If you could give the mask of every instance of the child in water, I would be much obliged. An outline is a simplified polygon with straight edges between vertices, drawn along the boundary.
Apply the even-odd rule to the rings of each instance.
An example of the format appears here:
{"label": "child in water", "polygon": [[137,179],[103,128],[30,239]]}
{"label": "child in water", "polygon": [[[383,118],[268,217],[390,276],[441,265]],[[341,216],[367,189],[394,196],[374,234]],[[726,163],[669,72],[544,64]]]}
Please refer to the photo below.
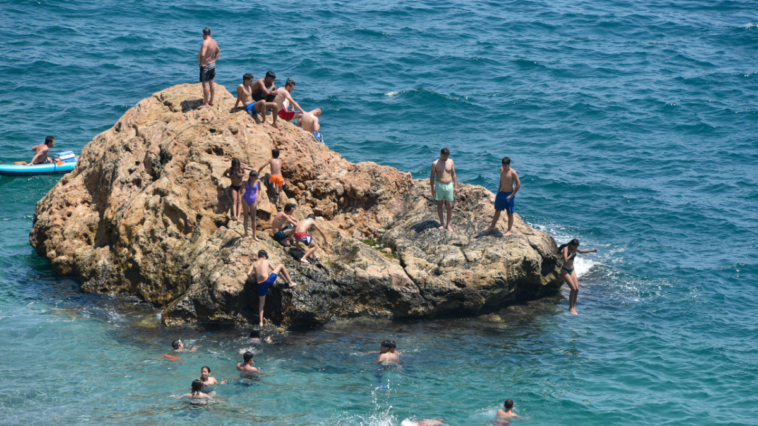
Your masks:
{"label": "child in water", "polygon": [[211,371],[209,367],[203,366],[201,369],[201,376],[200,380],[204,386],[209,386],[221,384],[226,384],[227,382],[226,380],[218,381],[213,377],[210,377],[210,373]]}
{"label": "child in water", "polygon": [[395,352],[396,344],[394,341],[386,340],[381,343],[380,348],[380,354],[376,362],[379,363],[398,362],[400,353],[399,352]]}
{"label": "child in water", "polygon": [[191,392],[183,395],[178,398],[186,397],[194,399],[207,399],[212,401],[211,397],[201,391],[203,384],[199,379],[195,379],[191,385]]}
{"label": "child in water", "polygon": [[230,189],[232,200],[232,215],[231,219],[239,222],[239,215],[241,207],[241,190],[246,171],[242,167],[239,159],[233,158],[231,161],[231,167],[224,172],[223,177],[230,177],[231,183]]}
{"label": "child in water", "polygon": [[244,238],[248,239],[248,217],[249,215],[252,226],[252,236],[255,241],[260,241],[257,237],[256,233],[257,221],[257,208],[258,202],[257,197],[259,188],[258,177],[258,172],[251,170],[248,179],[244,185],[244,192],[242,196],[244,203],[242,203],[244,222]]}
{"label": "child in water", "polygon": [[504,420],[509,420],[515,418],[521,419],[521,417],[513,413],[514,403],[512,399],[507,399],[504,403],[505,410],[499,409],[497,412],[495,423],[502,424],[509,424]]}
{"label": "child in water", "polygon": [[192,349],[186,348],[184,346],[183,342],[180,340],[175,340],[172,344],[173,350],[176,352],[195,352],[197,348],[198,347],[192,347]]}
{"label": "child in water", "polygon": [[253,367],[254,361],[253,362],[254,354],[248,351],[243,354],[243,363],[237,363],[237,370],[243,372],[260,372],[256,367]]}

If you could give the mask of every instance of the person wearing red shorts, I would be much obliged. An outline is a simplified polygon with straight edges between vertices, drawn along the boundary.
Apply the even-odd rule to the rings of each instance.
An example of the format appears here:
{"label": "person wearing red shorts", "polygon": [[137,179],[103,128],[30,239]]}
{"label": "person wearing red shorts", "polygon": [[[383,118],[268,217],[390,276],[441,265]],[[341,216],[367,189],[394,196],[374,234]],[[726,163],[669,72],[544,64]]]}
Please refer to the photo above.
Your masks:
{"label": "person wearing red shorts", "polygon": [[[276,90],[276,96],[274,100],[278,108],[278,117],[283,120],[290,121],[298,119],[303,115],[304,111],[294,99],[292,98],[291,93],[294,89],[296,83],[292,79],[287,79],[285,86]],[[287,109],[289,104],[294,107],[291,111]],[[300,111],[296,113],[295,108]]]}
{"label": "person wearing red shorts", "polygon": [[[322,229],[317,225],[315,215],[311,214],[306,219],[299,221],[295,229],[294,237],[297,243],[302,243],[307,246],[307,250],[301,259],[302,263],[307,264],[311,263],[306,259],[314,254],[318,246],[312,237],[307,232],[314,226],[324,239],[324,249],[328,247],[328,240]],[[320,259],[314,256],[315,261]]]}

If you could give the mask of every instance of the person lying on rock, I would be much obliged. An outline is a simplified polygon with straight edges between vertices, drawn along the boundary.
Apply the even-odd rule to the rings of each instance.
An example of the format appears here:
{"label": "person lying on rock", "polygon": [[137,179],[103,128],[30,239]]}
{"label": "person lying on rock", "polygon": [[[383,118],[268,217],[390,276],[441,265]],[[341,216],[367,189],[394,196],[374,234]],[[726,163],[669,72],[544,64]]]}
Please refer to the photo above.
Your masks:
{"label": "person lying on rock", "polygon": [[322,108],[317,108],[309,112],[305,112],[300,120],[298,120],[297,127],[300,127],[307,131],[312,133],[315,138],[317,142],[324,144],[324,138],[320,133],[320,129],[319,118],[322,114]]}
{"label": "person lying on rock", "polygon": [[[430,182],[432,197],[436,200],[437,204],[438,215],[440,222],[439,230],[446,230],[452,233],[451,221],[454,202],[458,184],[453,160],[449,158],[450,153],[447,148],[443,148],[440,154],[440,158],[433,162],[431,168]],[[447,212],[447,222],[445,225],[443,210],[446,204]]]}
{"label": "person lying on rock", "polygon": [[271,172],[269,179],[269,182],[275,185],[277,190],[277,208],[282,202],[282,189],[285,182],[282,173],[282,159],[279,157],[281,152],[277,149],[272,149],[272,157],[263,165],[257,170],[259,175],[265,167],[270,166]]}
{"label": "person lying on rock", "polygon": [[247,273],[248,278],[254,271],[259,298],[259,324],[262,328],[264,321],[264,312],[265,300],[268,289],[274,284],[277,278],[278,274],[282,274],[291,288],[297,286],[292,281],[284,265],[280,264],[276,267],[269,261],[267,252],[261,249],[258,253],[258,258],[250,267]]}
{"label": "person lying on rock", "polygon": [[253,367],[254,362],[253,357],[254,359],[254,353],[248,351],[243,354],[243,363],[237,363],[237,370],[241,372],[260,372],[256,367]]}
{"label": "person lying on rock", "polygon": [[495,202],[495,213],[491,225],[484,232],[485,235],[495,233],[496,226],[499,218],[503,210],[507,211],[508,223],[507,231],[502,237],[506,237],[511,235],[514,218],[515,204],[515,194],[519,191],[521,184],[517,172],[510,167],[511,161],[509,157],[502,158],[502,166],[500,169],[500,181],[498,191]]}
{"label": "person lying on rock", "polygon": [[[277,89],[274,101],[277,105],[279,118],[283,120],[290,121],[301,118],[305,112],[293,98],[292,99],[291,93],[294,89],[296,83],[292,80],[288,78],[286,81],[285,87]],[[292,111],[288,110],[288,104],[293,107]],[[295,109],[300,110],[300,112],[296,112]]]}
{"label": "person lying on rock", "polygon": [[50,148],[54,147],[55,143],[55,140],[53,136],[47,136],[44,143],[34,146],[31,150],[36,153],[33,158],[28,165],[29,166],[38,164],[53,163],[53,160],[48,156]]}
{"label": "person lying on rock", "polygon": [[380,348],[380,354],[377,360],[377,363],[381,363],[398,362],[400,353],[399,352],[395,352],[396,344],[394,341],[386,340],[381,343]]}
{"label": "person lying on rock", "polygon": [[[306,219],[299,222],[295,229],[294,236],[297,243],[302,243],[306,245],[308,249],[301,259],[301,262],[305,264],[310,264],[307,259],[314,254],[318,247],[315,241],[307,232],[314,226],[322,236],[324,240],[324,249],[328,247],[328,240],[322,229],[317,225],[315,215],[311,214]],[[320,259],[314,256],[315,261]]]}
{"label": "person lying on rock", "polygon": [[231,219],[239,222],[239,215],[241,208],[241,190],[246,171],[242,167],[239,159],[233,158],[231,161],[231,167],[224,172],[223,177],[229,177],[231,181],[230,190],[232,198],[232,215]]}
{"label": "person lying on rock", "polygon": [[198,347],[193,347],[190,349],[185,347],[182,341],[180,340],[175,340],[172,344],[173,350],[176,352],[195,352],[197,348]]}
{"label": "person lying on rock", "polygon": [[289,203],[285,205],[285,206],[282,212],[278,212],[272,222],[272,229],[274,230],[273,239],[281,245],[289,248],[290,244],[288,237],[294,234],[295,229],[294,227],[298,225],[298,220],[294,218],[295,204]]}

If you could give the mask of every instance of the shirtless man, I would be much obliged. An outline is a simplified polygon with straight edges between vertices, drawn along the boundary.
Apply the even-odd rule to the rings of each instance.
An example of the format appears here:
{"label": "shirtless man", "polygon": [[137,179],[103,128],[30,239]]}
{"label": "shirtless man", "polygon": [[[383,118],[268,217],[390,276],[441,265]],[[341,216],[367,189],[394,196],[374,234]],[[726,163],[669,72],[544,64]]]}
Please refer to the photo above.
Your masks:
{"label": "shirtless man", "polygon": [[203,104],[198,109],[206,108],[210,106],[214,105],[214,86],[215,68],[216,62],[220,54],[220,50],[215,40],[211,38],[211,30],[207,27],[203,29],[203,42],[199,53],[197,57],[200,69],[200,79],[203,89]]}
{"label": "shirtless man", "polygon": [[287,203],[282,211],[277,213],[272,222],[272,229],[274,230],[273,239],[281,245],[288,248],[290,245],[288,238],[289,236],[293,235],[298,222],[294,217],[294,211],[296,207],[293,203]]}
{"label": "shirtless man", "polygon": [[47,136],[44,143],[35,146],[31,149],[35,154],[29,165],[29,166],[37,164],[53,163],[53,161],[48,155],[50,148],[54,147],[55,141],[53,136]]}
{"label": "shirtless man", "polygon": [[243,354],[243,363],[237,363],[237,370],[243,372],[260,372],[257,368],[253,366],[254,360],[253,362],[254,354],[248,351]]}
{"label": "shirtless man", "polygon": [[247,105],[247,111],[253,116],[260,113],[264,128],[268,125],[265,117],[270,109],[273,111],[273,120],[272,127],[279,129],[277,123],[278,113],[278,107],[274,100],[276,96],[277,89],[274,83],[276,76],[272,71],[268,71],[265,77],[257,80],[252,84],[251,91],[252,101],[256,103],[252,105]]}
{"label": "shirtless man", "polygon": [[321,108],[317,108],[309,112],[304,112],[301,119],[298,122],[297,126],[302,128],[307,131],[312,133],[318,142],[324,143],[324,139],[320,132],[320,126],[318,117],[322,116],[322,112]]}
{"label": "shirtless man", "polygon": [[[274,101],[277,105],[279,118],[288,121],[290,121],[301,118],[305,111],[294,100],[291,95],[291,93],[294,89],[296,84],[292,79],[287,79],[285,86],[286,87],[277,89]],[[293,105],[293,110],[289,111],[287,107],[289,105]],[[295,112],[295,108],[301,112]]]}
{"label": "shirtless man", "polygon": [[[305,264],[310,264],[307,259],[310,256],[315,252],[318,247],[315,241],[307,232],[314,226],[322,236],[324,240],[324,249],[329,247],[327,238],[321,228],[317,225],[315,215],[311,214],[306,219],[299,222],[295,229],[294,236],[297,243],[302,243],[306,245],[308,249],[301,259],[301,262]],[[314,256],[317,261],[319,259]]]}
{"label": "shirtless man", "polygon": [[398,362],[400,353],[399,352],[395,352],[396,344],[394,341],[386,340],[381,343],[380,348],[380,354],[376,362],[379,363]]}
{"label": "shirtless man", "polygon": [[254,103],[252,96],[252,92],[251,87],[253,83],[253,75],[248,73],[243,75],[243,83],[237,86],[237,99],[233,109],[237,108],[241,103],[252,117],[254,113],[251,111]]}
{"label": "shirtless man", "polygon": [[[457,178],[453,160],[449,159],[449,151],[446,147],[441,150],[440,158],[432,163],[431,169],[430,182],[432,196],[437,202],[437,209],[440,222],[440,230],[445,229],[450,232],[454,232],[451,226],[451,219],[455,195],[457,194]],[[447,223],[444,222],[443,207],[446,203],[447,207]]]}
{"label": "shirtless man", "polygon": [[512,235],[513,216],[515,208],[515,195],[520,188],[520,181],[517,172],[510,168],[511,161],[509,157],[502,158],[502,166],[500,169],[500,181],[495,203],[495,213],[491,225],[484,232],[485,235],[490,234],[495,232],[496,225],[502,211],[506,209],[508,220],[508,225],[507,232],[502,236],[505,237]]}
{"label": "shirtless man", "polygon": [[264,168],[270,165],[271,169],[271,173],[269,177],[269,182],[275,185],[277,190],[277,207],[282,203],[282,189],[285,182],[281,171],[282,165],[282,159],[279,158],[280,152],[278,149],[272,149],[272,157],[263,165],[259,168],[258,173],[259,175]]}
{"label": "shirtless man", "polygon": [[504,420],[509,420],[515,418],[521,419],[522,418],[514,413],[513,412],[514,403],[511,399],[507,399],[504,403],[505,410],[499,409],[496,416],[497,418],[496,422]]}
{"label": "shirtless man", "polygon": [[[248,278],[254,271],[257,284],[257,288],[259,297],[259,316],[260,320],[259,324],[262,328],[264,321],[264,312],[265,300],[268,289],[274,284],[277,278],[278,274],[282,274],[291,288],[296,286],[292,281],[283,263],[275,267],[269,260],[267,252],[261,249],[258,253],[258,258],[250,267],[247,273]],[[269,270],[274,272],[269,274]]]}

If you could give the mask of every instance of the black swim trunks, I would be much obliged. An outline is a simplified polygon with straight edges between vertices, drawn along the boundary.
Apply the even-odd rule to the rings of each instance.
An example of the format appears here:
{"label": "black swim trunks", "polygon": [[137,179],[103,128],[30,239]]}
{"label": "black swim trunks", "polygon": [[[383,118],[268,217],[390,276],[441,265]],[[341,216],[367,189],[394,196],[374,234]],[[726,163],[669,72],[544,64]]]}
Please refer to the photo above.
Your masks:
{"label": "black swim trunks", "polygon": [[231,185],[229,186],[233,189],[232,190],[239,192],[241,190],[242,186],[240,185]]}
{"label": "black swim trunks", "polygon": [[[264,99],[262,93],[263,92],[256,92],[252,94],[253,100],[257,102],[263,99]],[[265,98],[266,102],[272,102],[275,100],[276,96],[277,95],[271,94]]]}
{"label": "black swim trunks", "polygon": [[208,82],[213,80],[215,76],[215,63],[212,63],[200,68],[200,81],[201,83]]}

